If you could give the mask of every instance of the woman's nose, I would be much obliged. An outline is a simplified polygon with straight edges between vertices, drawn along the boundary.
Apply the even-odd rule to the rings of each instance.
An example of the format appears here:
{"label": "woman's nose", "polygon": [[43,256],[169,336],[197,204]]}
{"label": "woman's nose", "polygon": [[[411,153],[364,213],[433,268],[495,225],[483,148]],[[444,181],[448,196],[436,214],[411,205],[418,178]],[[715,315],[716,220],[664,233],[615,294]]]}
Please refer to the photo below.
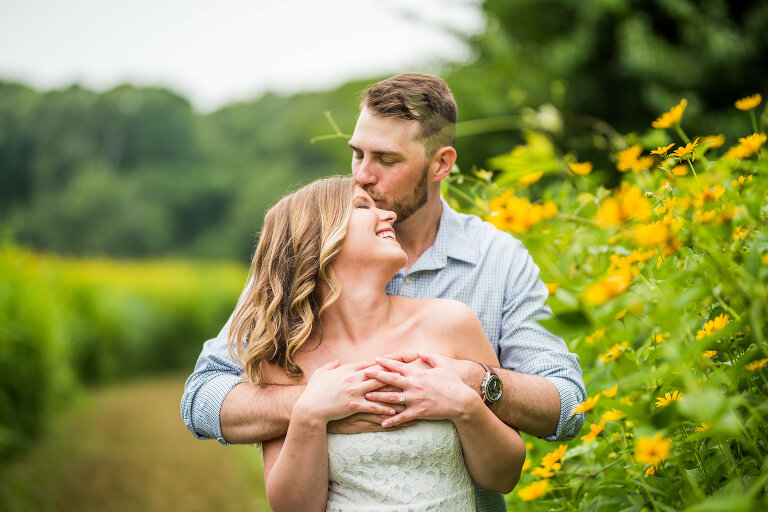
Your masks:
{"label": "woman's nose", "polygon": [[397,218],[397,216],[395,212],[387,210],[379,210],[379,216],[381,220],[381,221],[391,223],[389,224],[394,224]]}

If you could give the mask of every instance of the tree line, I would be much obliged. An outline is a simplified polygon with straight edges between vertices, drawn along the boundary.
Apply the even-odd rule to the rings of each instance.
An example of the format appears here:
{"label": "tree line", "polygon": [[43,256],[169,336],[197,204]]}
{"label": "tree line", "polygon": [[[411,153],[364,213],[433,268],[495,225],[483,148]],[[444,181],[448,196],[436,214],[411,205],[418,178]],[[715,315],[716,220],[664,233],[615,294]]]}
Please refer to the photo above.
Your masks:
{"label": "tree line", "polygon": [[[120,257],[171,256],[242,260],[249,254],[265,210],[290,188],[322,175],[348,172],[350,155],[344,137],[312,139],[334,131],[324,113],[330,112],[341,133],[352,134],[360,91],[379,78],[347,83],[333,90],[286,95],[271,93],[206,114],[197,113],[187,99],[169,90],[123,85],[101,93],[78,86],[40,92],[20,83],[0,82],[0,234],[34,248],[74,255],[106,255]],[[623,133],[650,121],[684,97],[688,100],[687,120],[703,134],[707,126],[719,126],[733,143],[743,121],[733,114],[732,100],[768,88],[768,4],[758,1],[627,0],[614,2],[551,0],[485,0],[481,6],[488,20],[485,31],[466,40],[474,55],[470,63],[445,63],[443,74],[459,103],[458,163],[463,172],[494,167],[487,159],[510,150],[529,127],[549,130],[562,151],[600,164],[606,152],[590,154],[596,143],[609,147],[617,142],[611,133]],[[609,185],[617,180],[608,173],[605,178]]]}

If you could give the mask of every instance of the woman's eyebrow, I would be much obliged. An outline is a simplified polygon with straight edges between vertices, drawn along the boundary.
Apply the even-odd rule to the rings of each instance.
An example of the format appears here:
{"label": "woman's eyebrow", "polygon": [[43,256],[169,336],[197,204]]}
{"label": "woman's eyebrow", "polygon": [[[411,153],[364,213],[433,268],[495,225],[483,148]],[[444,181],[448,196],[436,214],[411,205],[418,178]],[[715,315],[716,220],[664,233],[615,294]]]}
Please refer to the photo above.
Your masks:
{"label": "woman's eyebrow", "polygon": [[366,194],[367,195],[359,194],[358,194],[354,196],[355,201],[356,200],[361,200],[369,204],[373,204],[373,200]]}

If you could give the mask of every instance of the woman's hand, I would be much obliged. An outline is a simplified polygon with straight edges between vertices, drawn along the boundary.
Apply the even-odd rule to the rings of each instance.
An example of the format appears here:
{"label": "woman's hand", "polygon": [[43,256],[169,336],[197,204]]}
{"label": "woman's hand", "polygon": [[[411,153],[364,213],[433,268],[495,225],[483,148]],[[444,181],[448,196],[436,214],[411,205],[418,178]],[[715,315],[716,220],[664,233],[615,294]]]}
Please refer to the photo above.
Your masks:
{"label": "woman's hand", "polygon": [[[444,359],[438,355],[419,352],[419,357],[426,365],[407,363],[388,358],[377,358],[376,363],[385,370],[370,367],[363,371],[367,377],[403,390],[403,397],[406,408],[400,413],[383,421],[381,426],[390,427],[418,418],[427,419],[448,419],[453,421],[459,419],[471,409],[468,405],[480,401],[479,394],[467,386]],[[399,403],[400,392],[379,392],[371,391],[364,396],[369,400],[385,403]]]}
{"label": "woman's hand", "polygon": [[379,365],[373,361],[360,361],[342,365],[336,360],[320,367],[314,372],[296,403],[293,410],[293,415],[303,418],[321,422],[324,428],[328,422],[346,417],[358,413],[366,413],[390,416],[396,414],[395,409],[387,405],[369,401],[365,398],[365,394],[371,391],[382,388],[383,384],[366,376],[366,370]]}

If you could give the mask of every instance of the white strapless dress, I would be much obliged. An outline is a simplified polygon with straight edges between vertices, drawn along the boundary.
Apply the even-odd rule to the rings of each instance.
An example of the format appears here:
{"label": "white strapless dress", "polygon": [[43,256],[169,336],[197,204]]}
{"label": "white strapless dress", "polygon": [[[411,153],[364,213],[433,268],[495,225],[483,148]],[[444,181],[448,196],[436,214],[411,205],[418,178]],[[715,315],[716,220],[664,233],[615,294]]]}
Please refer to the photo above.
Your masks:
{"label": "white strapless dress", "polygon": [[475,511],[474,491],[472,481],[465,465],[458,435],[451,421],[429,421],[421,420],[414,426],[395,431],[353,434],[328,434],[329,474],[328,512],[460,512]]}

